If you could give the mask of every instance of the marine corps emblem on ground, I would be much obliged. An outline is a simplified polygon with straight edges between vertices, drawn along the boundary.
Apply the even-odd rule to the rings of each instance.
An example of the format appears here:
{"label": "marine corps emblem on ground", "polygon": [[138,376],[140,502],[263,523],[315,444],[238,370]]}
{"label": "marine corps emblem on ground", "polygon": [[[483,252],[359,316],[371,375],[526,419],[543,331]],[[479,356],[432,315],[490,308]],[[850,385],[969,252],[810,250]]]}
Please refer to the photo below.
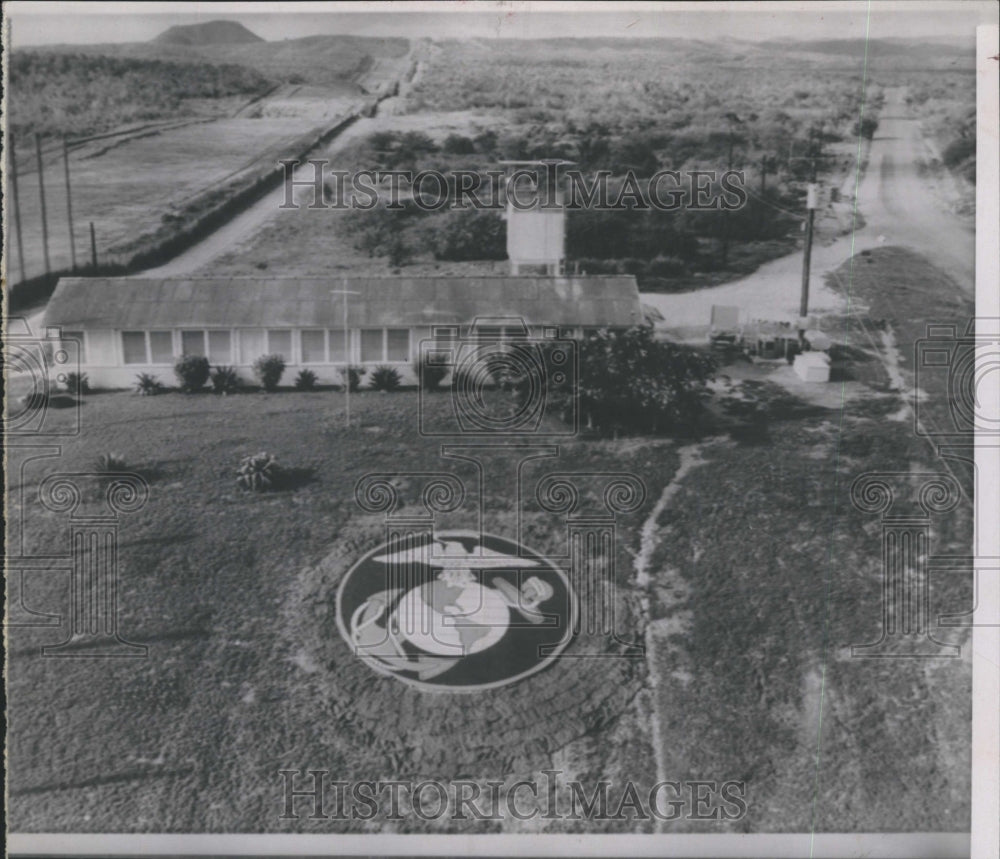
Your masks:
{"label": "marine corps emblem on ground", "polygon": [[430,534],[394,545],[383,544],[362,557],[346,574],[337,592],[337,626],[355,656],[379,672],[418,687],[443,691],[470,691],[506,685],[541,670],[559,655],[570,641],[576,618],[576,600],[566,575],[547,559],[509,539],[457,531]]}

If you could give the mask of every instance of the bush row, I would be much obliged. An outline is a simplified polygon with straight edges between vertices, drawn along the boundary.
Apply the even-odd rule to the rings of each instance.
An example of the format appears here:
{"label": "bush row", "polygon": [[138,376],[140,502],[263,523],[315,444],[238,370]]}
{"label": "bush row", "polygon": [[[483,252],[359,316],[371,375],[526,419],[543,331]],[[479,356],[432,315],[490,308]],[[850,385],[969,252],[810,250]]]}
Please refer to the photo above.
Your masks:
{"label": "bush row", "polygon": [[[213,392],[221,394],[235,393],[247,387],[235,368],[224,365],[212,366],[206,356],[184,355],[175,362],[174,371],[180,391],[186,393],[201,392],[210,382]],[[253,365],[253,372],[261,388],[269,392],[277,390],[287,365],[280,354],[262,355]],[[396,391],[402,387],[402,376],[397,368],[387,365],[378,365],[370,372],[369,389],[379,391]],[[416,361],[413,366],[414,373],[426,389],[436,388],[448,373],[447,367]],[[135,389],[140,395],[153,395],[166,391],[166,386],[153,374],[141,373],[136,376]],[[368,372],[367,368],[353,365],[339,370],[339,375],[352,392],[360,391],[362,379]],[[294,382],[294,389],[302,391],[316,390],[318,381],[316,373],[307,368],[299,371]],[[79,382],[83,394],[87,389],[86,373]],[[73,387],[78,384],[74,378]]]}

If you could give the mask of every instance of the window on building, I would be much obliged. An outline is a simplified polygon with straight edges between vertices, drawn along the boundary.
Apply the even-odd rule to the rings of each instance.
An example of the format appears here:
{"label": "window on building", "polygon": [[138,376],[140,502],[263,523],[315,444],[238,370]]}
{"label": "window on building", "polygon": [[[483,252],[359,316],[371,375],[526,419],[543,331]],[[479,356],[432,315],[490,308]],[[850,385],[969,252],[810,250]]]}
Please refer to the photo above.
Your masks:
{"label": "window on building", "polygon": [[260,329],[243,329],[238,332],[240,363],[244,365],[250,365],[266,352],[264,331]]}
{"label": "window on building", "polygon": [[271,329],[267,331],[268,347],[268,354],[277,354],[282,356],[286,361],[290,361],[292,357],[291,340],[291,331],[286,329]]}
{"label": "window on building", "polygon": [[155,364],[171,364],[174,358],[173,349],[173,341],[172,332],[168,331],[149,331],[150,363]]}
{"label": "window on building", "polygon": [[61,339],[65,341],[70,341],[75,343],[79,352],[79,359],[81,363],[86,363],[87,360],[85,351],[84,336],[82,331],[67,331],[61,331]]}
{"label": "window on building", "polygon": [[329,346],[329,361],[332,363],[347,363],[347,351],[345,347],[345,337],[343,329],[328,330]]}
{"label": "window on building", "polygon": [[232,360],[231,337],[230,332],[226,330],[213,330],[207,332],[208,344],[208,356],[211,363],[216,364],[229,364]]}
{"label": "window on building", "polygon": [[360,360],[363,362],[378,362],[384,360],[383,355],[383,338],[384,330],[380,328],[378,329],[362,329],[360,346],[361,350]]}
{"label": "window on building", "polygon": [[386,360],[393,362],[405,362],[409,361],[410,355],[410,333],[409,329],[387,329],[386,350]]}
{"label": "window on building", "polygon": [[454,353],[456,341],[459,337],[459,326],[437,326],[432,329],[433,344],[428,348],[424,346],[422,350],[426,355],[428,360],[434,363],[448,363],[455,359]]}
{"label": "window on building", "polygon": [[122,342],[123,362],[126,364],[141,365],[148,364],[145,332],[141,331],[122,331]]}
{"label": "window on building", "polygon": [[325,332],[322,330],[303,330],[300,335],[301,345],[301,359],[303,364],[318,363],[326,363]]}
{"label": "window on building", "polygon": [[206,356],[205,341],[205,332],[201,330],[185,330],[181,332],[181,340],[182,354],[194,356]]}

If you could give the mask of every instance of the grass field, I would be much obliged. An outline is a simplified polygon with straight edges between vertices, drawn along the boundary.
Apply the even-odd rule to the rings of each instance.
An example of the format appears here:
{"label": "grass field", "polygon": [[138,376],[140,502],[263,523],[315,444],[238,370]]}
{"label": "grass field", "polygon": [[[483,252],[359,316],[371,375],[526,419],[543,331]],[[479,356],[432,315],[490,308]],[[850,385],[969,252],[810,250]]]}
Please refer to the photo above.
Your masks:
{"label": "grass field", "polygon": [[[559,769],[564,778],[634,780],[642,791],[660,778],[747,781],[748,816],[728,823],[682,820],[667,825],[668,831],[960,831],[968,826],[970,676],[967,660],[859,660],[848,657],[850,645],[875,641],[880,629],[881,558],[879,521],[850,505],[849,485],[860,473],[942,470],[905,415],[882,343],[867,339],[857,320],[844,320],[837,370],[846,381],[819,387],[798,382],[789,369],[736,365],[721,369],[711,413],[720,417],[701,439],[578,439],[562,446],[561,457],[528,467],[528,478],[551,471],[629,471],[642,476],[649,494],[644,508],[619,521],[613,598],[625,639],[648,646],[645,659],[563,660],[519,684],[473,697],[424,694],[375,674],[352,658],[332,623],[332,593],[360,546],[380,538],[383,520],[359,510],[352,495],[355,481],[372,470],[449,471],[478,486],[474,469],[439,456],[439,441],[416,434],[417,394],[360,392],[353,401],[356,427],[344,429],[342,395],[336,392],[138,397],[124,392],[84,398],[81,435],[65,441],[59,459],[23,449],[9,460],[11,541],[27,555],[56,552],[67,538],[65,518],[39,510],[34,487],[47,473],[88,471],[101,453],[116,452],[151,484],[150,503],[120,525],[120,629],[128,640],[149,644],[148,659],[113,661],[39,659],[38,646],[61,638],[54,630],[12,630],[9,645],[11,824],[17,831],[361,831],[376,825],[390,831],[653,830],[653,821],[456,823],[282,820],[281,769],[328,768],[340,778],[514,778]],[[859,299],[907,262],[913,270],[889,321],[903,350],[914,329],[906,320],[937,282],[932,266],[888,248],[853,276]],[[514,534],[517,505],[505,456],[486,456],[483,484],[485,530]],[[293,471],[291,481],[273,493],[245,496],[233,482],[239,456],[265,448]],[[67,612],[67,576],[54,571],[27,577],[24,598],[34,611]],[[972,537],[968,500],[933,524],[933,552],[962,554]],[[563,525],[527,504],[523,539],[540,552],[562,551]],[[969,582],[959,576],[933,583],[931,615],[970,608]],[[480,510],[472,501],[437,527],[469,527]],[[428,401],[441,417],[449,407],[446,391]],[[966,631],[950,630],[936,637],[961,644]],[[941,311],[954,320],[963,310],[955,302]]]}
{"label": "grass field", "polygon": [[[317,37],[276,43],[204,46],[147,44],[56,46],[18,55],[26,69],[49,59],[62,77],[38,73],[19,81],[11,112],[22,136],[16,151],[23,264],[17,242],[8,230],[7,267],[12,283],[36,278],[46,273],[38,172],[31,131],[42,132],[49,267],[52,271],[68,270],[72,261],[61,138],[70,137],[70,165],[76,261],[81,268],[91,262],[89,222],[95,223],[98,263],[125,264],[136,249],[136,240],[166,226],[183,226],[192,213],[187,210],[194,199],[274,168],[278,160],[303,154],[293,142],[315,129],[326,129],[359,110],[370,97],[365,93],[388,90],[410,71],[407,40],[342,37]],[[192,72],[172,89],[154,87],[163,61]],[[92,91],[102,93],[104,109],[96,109]],[[115,63],[133,69],[127,76]],[[81,115],[79,104],[87,105],[88,114]],[[77,140],[96,136],[81,146]]]}
{"label": "grass field", "polygon": [[[322,124],[333,125],[336,119],[302,113],[271,118],[233,118],[199,122],[132,139],[96,157],[72,154],[70,161],[75,246],[78,266],[90,264],[89,222],[94,221],[99,263],[128,260],[130,246],[139,236],[156,231],[194,200],[256,171],[273,169],[280,157],[290,157],[289,148],[296,139]],[[51,270],[69,268],[71,260],[66,201],[61,155],[48,156],[45,189]],[[30,278],[44,273],[40,202],[36,172],[22,177],[19,185],[26,276]],[[326,109],[336,108],[343,117],[355,110],[360,100],[335,96],[327,100]],[[20,279],[20,261],[15,241],[10,238],[9,270],[16,281]]]}

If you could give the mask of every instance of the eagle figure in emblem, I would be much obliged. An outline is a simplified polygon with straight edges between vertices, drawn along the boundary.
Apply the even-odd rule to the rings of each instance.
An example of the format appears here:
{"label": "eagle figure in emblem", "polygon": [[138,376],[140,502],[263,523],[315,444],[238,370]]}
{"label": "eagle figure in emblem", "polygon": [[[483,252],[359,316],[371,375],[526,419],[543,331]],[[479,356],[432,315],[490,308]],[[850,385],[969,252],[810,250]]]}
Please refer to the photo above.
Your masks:
{"label": "eagle figure in emblem", "polygon": [[435,540],[371,558],[375,562],[393,566],[398,570],[421,571],[420,584],[407,588],[390,588],[374,594],[357,607],[350,618],[349,636],[358,656],[375,661],[392,672],[413,672],[423,681],[444,673],[464,657],[484,651],[498,642],[511,626],[511,611],[534,625],[544,622],[538,607],[553,596],[553,586],[537,576],[530,576],[518,587],[502,576],[502,572],[543,566],[535,560],[495,551],[479,544],[470,550],[459,540]]}

